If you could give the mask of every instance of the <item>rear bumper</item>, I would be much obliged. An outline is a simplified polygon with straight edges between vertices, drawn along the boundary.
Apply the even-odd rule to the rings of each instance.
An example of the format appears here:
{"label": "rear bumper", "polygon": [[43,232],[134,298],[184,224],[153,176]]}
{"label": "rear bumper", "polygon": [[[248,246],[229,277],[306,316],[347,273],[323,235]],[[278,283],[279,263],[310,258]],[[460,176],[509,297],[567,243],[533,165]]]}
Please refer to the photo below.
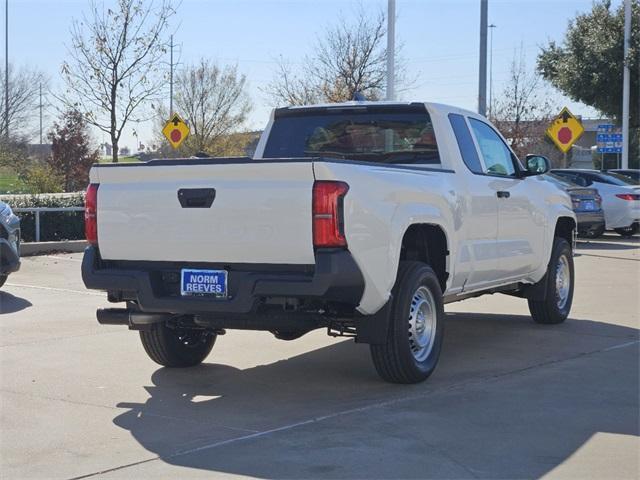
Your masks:
{"label": "rear bumper", "polygon": [[316,252],[316,264],[303,271],[283,271],[282,267],[270,269],[268,265],[248,265],[239,266],[218,264],[197,267],[228,270],[228,283],[229,297],[225,299],[216,299],[205,297],[182,297],[179,293],[179,284],[170,280],[179,278],[180,267],[194,267],[186,264],[158,262],[122,262],[102,261],[97,247],[88,247],[85,251],[82,266],[82,277],[86,288],[107,291],[115,301],[135,300],[142,311],[180,314],[209,315],[218,313],[241,314],[255,312],[258,306],[267,298],[299,298],[312,299],[358,306],[364,290],[364,279],[351,254],[344,250],[320,250]]}
{"label": "rear bumper", "polygon": [[602,210],[597,212],[575,212],[576,214],[578,229],[579,232],[583,232],[597,229],[605,226],[605,220],[604,213]]}
{"label": "rear bumper", "polygon": [[0,238],[0,275],[6,275],[13,272],[18,271],[20,267],[20,258],[18,253],[11,245],[7,239]]}

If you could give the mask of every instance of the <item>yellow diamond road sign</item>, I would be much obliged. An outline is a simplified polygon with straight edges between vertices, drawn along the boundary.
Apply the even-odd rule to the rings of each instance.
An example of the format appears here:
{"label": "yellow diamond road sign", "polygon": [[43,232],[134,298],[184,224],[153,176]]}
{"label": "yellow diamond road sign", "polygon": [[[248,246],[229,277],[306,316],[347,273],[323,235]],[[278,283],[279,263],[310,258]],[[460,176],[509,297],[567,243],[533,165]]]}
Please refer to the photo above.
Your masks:
{"label": "yellow diamond road sign", "polygon": [[580,121],[569,111],[567,107],[564,107],[560,113],[546,130],[546,133],[560,150],[564,153],[567,153],[571,147],[579,138],[583,134],[584,129]]}
{"label": "yellow diamond road sign", "polygon": [[166,123],[162,131],[163,134],[167,139],[173,148],[177,149],[189,135],[190,131],[189,127],[179,115],[174,114]]}

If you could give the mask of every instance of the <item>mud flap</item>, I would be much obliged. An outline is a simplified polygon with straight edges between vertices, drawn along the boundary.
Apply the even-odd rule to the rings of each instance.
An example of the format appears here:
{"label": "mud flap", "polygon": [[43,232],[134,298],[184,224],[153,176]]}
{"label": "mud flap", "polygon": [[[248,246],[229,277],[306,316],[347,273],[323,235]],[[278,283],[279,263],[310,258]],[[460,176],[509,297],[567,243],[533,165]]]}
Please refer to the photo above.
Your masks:
{"label": "mud flap", "polygon": [[391,308],[394,299],[391,295],[386,304],[373,315],[364,315],[357,317],[354,321],[356,328],[356,335],[355,342],[360,343],[381,345],[386,343],[390,324]]}

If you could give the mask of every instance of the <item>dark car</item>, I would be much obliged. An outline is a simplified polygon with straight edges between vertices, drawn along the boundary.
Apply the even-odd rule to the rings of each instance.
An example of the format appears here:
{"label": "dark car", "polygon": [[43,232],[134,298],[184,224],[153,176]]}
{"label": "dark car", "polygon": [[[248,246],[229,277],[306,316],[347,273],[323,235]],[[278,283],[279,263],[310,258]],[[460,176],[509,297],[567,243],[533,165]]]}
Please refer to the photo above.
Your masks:
{"label": "dark car", "polygon": [[607,170],[607,172],[613,172],[630,178],[636,182],[636,183],[640,182],[640,169],[610,169],[612,170]]}
{"label": "dark car", "polygon": [[20,220],[13,213],[10,206],[0,200],[0,287],[5,283],[9,274],[18,270],[20,266]]}
{"label": "dark car", "polygon": [[548,180],[556,184],[568,193],[572,200],[573,209],[576,215],[578,223],[578,235],[583,237],[594,238],[601,236],[605,230],[605,221],[604,212],[602,209],[602,199],[596,188],[589,188],[573,182],[567,178],[551,173],[544,175]]}

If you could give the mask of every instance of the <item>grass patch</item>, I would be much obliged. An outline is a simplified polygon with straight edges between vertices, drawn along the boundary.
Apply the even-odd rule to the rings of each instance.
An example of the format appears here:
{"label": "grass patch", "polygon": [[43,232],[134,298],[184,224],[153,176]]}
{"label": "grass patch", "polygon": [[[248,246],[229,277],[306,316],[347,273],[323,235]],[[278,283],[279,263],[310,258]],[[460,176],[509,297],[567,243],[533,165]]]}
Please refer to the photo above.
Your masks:
{"label": "grass patch", "polygon": [[20,180],[15,172],[11,169],[7,167],[0,167],[0,194],[4,194],[13,193],[11,194],[29,193],[29,188]]}

